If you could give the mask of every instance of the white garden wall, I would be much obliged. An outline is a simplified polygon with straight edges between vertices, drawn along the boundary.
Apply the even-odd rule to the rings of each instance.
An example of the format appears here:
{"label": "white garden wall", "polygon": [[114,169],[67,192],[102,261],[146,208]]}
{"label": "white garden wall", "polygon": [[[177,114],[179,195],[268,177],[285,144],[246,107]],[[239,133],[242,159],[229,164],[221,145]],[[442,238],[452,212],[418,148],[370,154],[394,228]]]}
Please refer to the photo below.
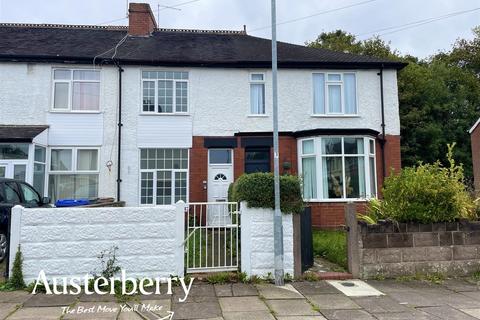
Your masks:
{"label": "white garden wall", "polygon": [[[248,208],[246,202],[241,202],[241,271],[246,273],[249,276],[255,275],[265,277],[270,273],[274,276],[274,253],[273,222],[274,212],[272,209],[256,208]],[[292,214],[283,214],[284,271],[292,276],[294,275],[293,232],[293,223]]]}
{"label": "white garden wall", "polygon": [[119,248],[117,253],[118,263],[131,277],[168,277],[172,275],[182,276],[184,271],[183,241],[184,235],[184,204],[179,202],[176,206],[114,208],[110,207],[96,208],[61,208],[27,209],[17,206],[12,209],[12,218],[10,270],[19,244],[24,258],[23,267],[24,277],[27,283],[37,278],[39,271],[43,269],[48,277],[83,276],[88,273],[101,271],[100,263],[97,257],[100,252],[115,246]]}

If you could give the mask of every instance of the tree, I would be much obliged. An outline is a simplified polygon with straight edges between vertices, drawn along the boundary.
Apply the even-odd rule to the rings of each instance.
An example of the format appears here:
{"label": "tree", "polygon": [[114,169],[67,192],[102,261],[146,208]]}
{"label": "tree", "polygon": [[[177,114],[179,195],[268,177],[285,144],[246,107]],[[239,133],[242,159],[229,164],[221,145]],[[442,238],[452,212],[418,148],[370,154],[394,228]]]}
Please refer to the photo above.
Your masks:
{"label": "tree", "polygon": [[467,131],[480,115],[480,83],[478,79],[480,68],[479,64],[480,50],[480,26],[475,29],[475,39],[468,41],[460,38],[449,53],[441,53],[427,60],[407,55],[402,55],[396,50],[392,50],[390,44],[378,37],[360,41],[353,35],[341,30],[320,34],[315,41],[306,44],[312,47],[323,48],[408,62],[408,66],[398,72],[398,80],[402,144],[402,166],[414,165],[419,162],[430,163],[439,160],[446,165],[447,160],[445,157],[448,143],[457,142],[455,159],[464,165],[466,177],[472,177],[470,138]]}

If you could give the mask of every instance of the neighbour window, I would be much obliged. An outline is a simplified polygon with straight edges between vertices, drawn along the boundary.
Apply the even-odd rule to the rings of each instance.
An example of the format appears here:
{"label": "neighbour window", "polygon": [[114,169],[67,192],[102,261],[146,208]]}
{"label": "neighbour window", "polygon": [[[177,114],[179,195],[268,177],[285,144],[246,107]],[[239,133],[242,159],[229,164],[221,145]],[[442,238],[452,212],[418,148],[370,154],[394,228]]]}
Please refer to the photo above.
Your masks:
{"label": "neighbour window", "polygon": [[[301,162],[301,171],[303,179],[303,193],[304,199],[352,199],[367,198],[376,196],[376,180],[374,139],[359,137],[316,137],[302,140],[300,144],[301,150],[300,160]],[[319,166],[315,165],[317,157],[319,160]],[[319,176],[320,181],[317,181],[317,171],[319,171]],[[318,144],[319,148],[315,148]]]}
{"label": "neighbour window", "polygon": [[188,149],[140,149],[140,203],[150,205],[168,205],[173,204],[180,200],[187,201],[188,159]]}
{"label": "neighbour window", "polygon": [[188,72],[144,71],[142,74],[142,112],[161,113],[188,113]]}
{"label": "neighbour window", "polygon": [[251,104],[250,112],[252,115],[265,114],[265,77],[263,73],[255,73],[250,75],[250,106]]}
{"label": "neighbour window", "polygon": [[99,162],[99,150],[96,148],[85,148],[51,148],[50,153],[49,192],[50,197],[54,200],[64,199],[94,198],[98,196]]}
{"label": "neighbour window", "polygon": [[270,148],[245,148],[245,173],[266,172],[271,172],[270,161]]}
{"label": "neighbour window", "polygon": [[357,114],[356,83],[356,73],[313,73],[313,99],[314,103],[313,110],[313,114],[332,114],[336,115],[347,114]]}
{"label": "neighbour window", "polygon": [[24,160],[28,159],[28,155],[29,145],[27,144],[0,144],[0,159],[5,160],[19,160],[24,159]]}
{"label": "neighbour window", "polygon": [[58,111],[98,111],[100,102],[100,71],[96,70],[81,70],[59,69],[53,69],[53,110]]}
{"label": "neighbour window", "polygon": [[41,146],[36,145],[34,153],[34,164],[33,183],[33,187],[38,191],[41,196],[44,196],[45,173],[46,163],[46,148]]}

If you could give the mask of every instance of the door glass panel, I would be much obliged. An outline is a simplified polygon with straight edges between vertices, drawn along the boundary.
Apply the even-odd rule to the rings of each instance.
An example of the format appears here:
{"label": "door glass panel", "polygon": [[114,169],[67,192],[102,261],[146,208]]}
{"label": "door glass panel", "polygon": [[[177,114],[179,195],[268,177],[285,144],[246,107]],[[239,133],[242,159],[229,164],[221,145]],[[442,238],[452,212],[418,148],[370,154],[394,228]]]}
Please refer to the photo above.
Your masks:
{"label": "door glass panel", "polygon": [[26,179],[26,165],[24,164],[17,164],[15,165],[14,166],[14,179],[25,181]]}
{"label": "door glass panel", "polygon": [[211,165],[212,164],[230,164],[232,163],[231,150],[219,149],[211,149],[210,151],[209,149],[210,155],[209,160]]}
{"label": "door glass panel", "polygon": [[5,178],[6,176],[6,167],[4,166],[0,166],[0,178]]}

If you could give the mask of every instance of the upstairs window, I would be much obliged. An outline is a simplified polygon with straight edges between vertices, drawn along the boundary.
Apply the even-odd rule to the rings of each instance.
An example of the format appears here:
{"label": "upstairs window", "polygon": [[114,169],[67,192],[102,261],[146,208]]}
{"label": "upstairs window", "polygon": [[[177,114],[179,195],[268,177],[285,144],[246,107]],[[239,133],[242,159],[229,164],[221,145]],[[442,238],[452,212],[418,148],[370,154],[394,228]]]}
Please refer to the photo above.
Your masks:
{"label": "upstairs window", "polygon": [[265,114],[265,75],[262,73],[254,73],[250,75],[250,113],[253,115],[261,115]]}
{"label": "upstairs window", "polygon": [[357,114],[356,73],[314,73],[313,76],[313,105],[313,113],[317,115],[353,115]]}
{"label": "upstairs window", "polygon": [[53,69],[53,80],[52,109],[56,111],[98,111],[100,103],[100,71],[96,70],[91,70]]}
{"label": "upstairs window", "polygon": [[188,112],[188,72],[143,71],[142,74],[142,111],[146,113],[161,113],[165,114],[186,113]]}

